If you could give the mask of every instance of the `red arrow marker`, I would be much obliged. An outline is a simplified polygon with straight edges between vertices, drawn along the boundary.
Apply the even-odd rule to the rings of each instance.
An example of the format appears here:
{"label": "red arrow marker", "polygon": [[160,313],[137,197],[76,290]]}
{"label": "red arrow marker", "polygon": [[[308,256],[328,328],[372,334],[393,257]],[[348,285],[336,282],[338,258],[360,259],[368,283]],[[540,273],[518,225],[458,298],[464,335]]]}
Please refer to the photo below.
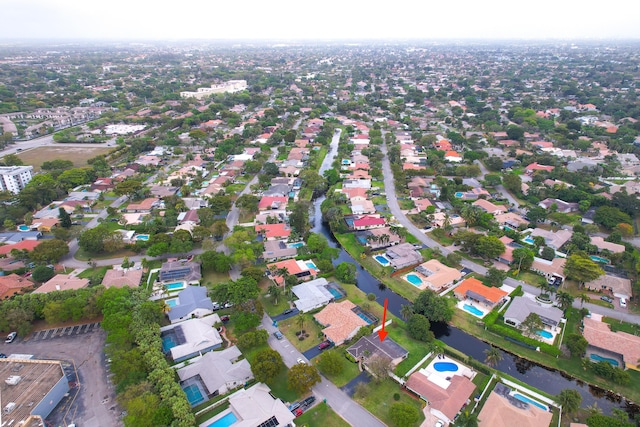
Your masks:
{"label": "red arrow marker", "polygon": [[384,329],[386,321],[387,308],[388,302],[388,298],[385,298],[384,303],[384,309],[382,323],[382,327],[378,332],[379,337],[381,342],[385,339],[388,334]]}

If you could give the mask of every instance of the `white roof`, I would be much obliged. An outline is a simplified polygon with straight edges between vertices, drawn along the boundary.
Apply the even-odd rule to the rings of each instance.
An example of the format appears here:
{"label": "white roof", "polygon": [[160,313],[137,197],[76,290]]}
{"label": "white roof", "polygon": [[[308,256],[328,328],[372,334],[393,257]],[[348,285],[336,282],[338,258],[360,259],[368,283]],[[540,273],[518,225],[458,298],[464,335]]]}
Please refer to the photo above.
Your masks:
{"label": "white roof", "polygon": [[185,343],[174,347],[170,349],[171,357],[175,360],[222,343],[222,339],[213,325],[220,322],[220,318],[216,313],[205,317],[189,319],[183,322],[170,325],[160,329],[163,331],[174,329],[180,327],[185,339]]}
{"label": "white roof", "polygon": [[229,398],[230,405],[233,410],[238,416],[238,421],[232,425],[235,427],[254,427],[268,420],[269,418],[274,417],[278,420],[278,425],[284,426],[293,422],[295,416],[284,404],[281,400],[273,398],[270,394],[269,386],[259,383],[248,389],[238,392]]}
{"label": "white roof", "polygon": [[327,304],[333,299],[333,295],[324,287],[329,283],[325,278],[319,278],[292,287],[292,292],[299,298],[294,303],[300,312],[305,312]]}
{"label": "white roof", "polygon": [[253,377],[249,363],[246,359],[237,360],[243,355],[236,346],[233,346],[221,351],[213,351],[205,353],[202,357],[177,371],[180,378],[183,381],[194,376],[199,375],[210,394],[215,392],[225,385],[232,385],[245,383]]}

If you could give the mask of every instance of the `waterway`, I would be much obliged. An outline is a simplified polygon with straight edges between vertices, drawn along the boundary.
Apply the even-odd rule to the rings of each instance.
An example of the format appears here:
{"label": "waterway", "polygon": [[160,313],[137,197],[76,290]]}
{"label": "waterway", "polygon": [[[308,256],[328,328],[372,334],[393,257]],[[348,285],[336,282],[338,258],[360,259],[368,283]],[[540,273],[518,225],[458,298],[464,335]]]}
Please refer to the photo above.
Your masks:
{"label": "waterway", "polygon": [[[582,408],[596,403],[602,409],[604,414],[611,414],[612,409],[617,408],[625,410],[632,416],[636,413],[640,413],[640,407],[629,403],[625,399],[609,394],[605,391],[588,385],[580,381],[565,376],[561,373],[541,366],[506,352],[502,351],[502,359],[495,368],[529,385],[552,395],[558,395],[562,389],[577,389],[582,396]],[[312,232],[322,234],[327,238],[331,246],[340,249],[339,257],[333,261],[334,266],[344,262],[356,265],[357,271],[357,287],[366,293],[376,294],[376,301],[382,305],[388,298],[388,310],[396,316],[401,317],[400,312],[402,305],[411,304],[408,300],[385,287],[346,252],[333,236],[327,224],[323,224],[320,206],[326,197],[322,196],[316,199],[313,206],[313,225]],[[432,329],[436,337],[449,346],[479,361],[483,361],[489,345],[475,337],[455,327],[443,323],[432,325]],[[325,158],[319,171],[323,171],[330,167],[336,155],[339,135],[334,135],[331,145],[331,149]]]}

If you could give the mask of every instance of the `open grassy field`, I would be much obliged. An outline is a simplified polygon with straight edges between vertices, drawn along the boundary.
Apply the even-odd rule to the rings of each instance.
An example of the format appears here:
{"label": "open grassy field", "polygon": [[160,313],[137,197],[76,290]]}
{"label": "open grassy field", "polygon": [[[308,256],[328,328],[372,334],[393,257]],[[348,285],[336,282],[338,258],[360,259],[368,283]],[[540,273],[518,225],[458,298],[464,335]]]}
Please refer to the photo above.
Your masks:
{"label": "open grassy field", "polygon": [[311,427],[347,427],[350,425],[340,417],[325,403],[321,402],[321,403],[295,420],[296,425]]}
{"label": "open grassy field", "polygon": [[90,147],[92,146],[82,147],[46,146],[24,151],[17,155],[25,164],[34,166],[34,171],[39,171],[41,166],[45,161],[49,161],[59,159],[72,161],[75,167],[79,167],[86,166],[88,160],[99,155],[106,154],[114,148]]}

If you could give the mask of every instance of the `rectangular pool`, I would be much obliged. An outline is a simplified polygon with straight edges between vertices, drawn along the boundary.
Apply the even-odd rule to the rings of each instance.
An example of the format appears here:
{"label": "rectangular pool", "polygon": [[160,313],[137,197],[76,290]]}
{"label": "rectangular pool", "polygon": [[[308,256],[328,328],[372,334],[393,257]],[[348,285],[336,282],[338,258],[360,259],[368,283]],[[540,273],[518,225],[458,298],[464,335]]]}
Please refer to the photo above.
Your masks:
{"label": "rectangular pool", "polygon": [[174,336],[172,335],[166,335],[162,337],[162,346],[165,353],[168,353],[170,349],[176,346],[177,346],[177,342]]}
{"label": "rectangular pool", "polygon": [[613,366],[618,368],[619,364],[615,359],[610,358],[606,358],[595,354],[590,354],[590,358],[596,362],[599,362],[604,361],[609,363]]}
{"label": "rectangular pool", "polygon": [[306,264],[307,268],[311,269],[318,270],[318,269],[314,263],[312,262],[306,262]]}
{"label": "rectangular pool", "polygon": [[214,422],[208,425],[208,427],[228,427],[237,422],[237,418],[233,412],[230,412],[225,415]]}
{"label": "rectangular pool", "polygon": [[205,400],[201,391],[197,384],[191,384],[183,388],[183,389],[191,406],[195,406],[201,403]]}
{"label": "rectangular pool", "polygon": [[176,290],[183,289],[186,287],[185,282],[171,282],[173,283],[168,283],[164,285],[167,290]]}
{"label": "rectangular pool", "polygon": [[178,304],[179,300],[178,298],[175,298],[171,299],[165,300],[165,304],[170,307],[172,308],[176,306]]}
{"label": "rectangular pool", "polygon": [[539,330],[535,333],[540,336],[547,339],[551,339],[553,338],[553,334],[548,331],[544,330]]}
{"label": "rectangular pool", "polygon": [[519,393],[515,393],[514,392],[513,397],[523,402],[527,403],[532,404],[546,411],[550,410],[547,406],[542,404]]}

